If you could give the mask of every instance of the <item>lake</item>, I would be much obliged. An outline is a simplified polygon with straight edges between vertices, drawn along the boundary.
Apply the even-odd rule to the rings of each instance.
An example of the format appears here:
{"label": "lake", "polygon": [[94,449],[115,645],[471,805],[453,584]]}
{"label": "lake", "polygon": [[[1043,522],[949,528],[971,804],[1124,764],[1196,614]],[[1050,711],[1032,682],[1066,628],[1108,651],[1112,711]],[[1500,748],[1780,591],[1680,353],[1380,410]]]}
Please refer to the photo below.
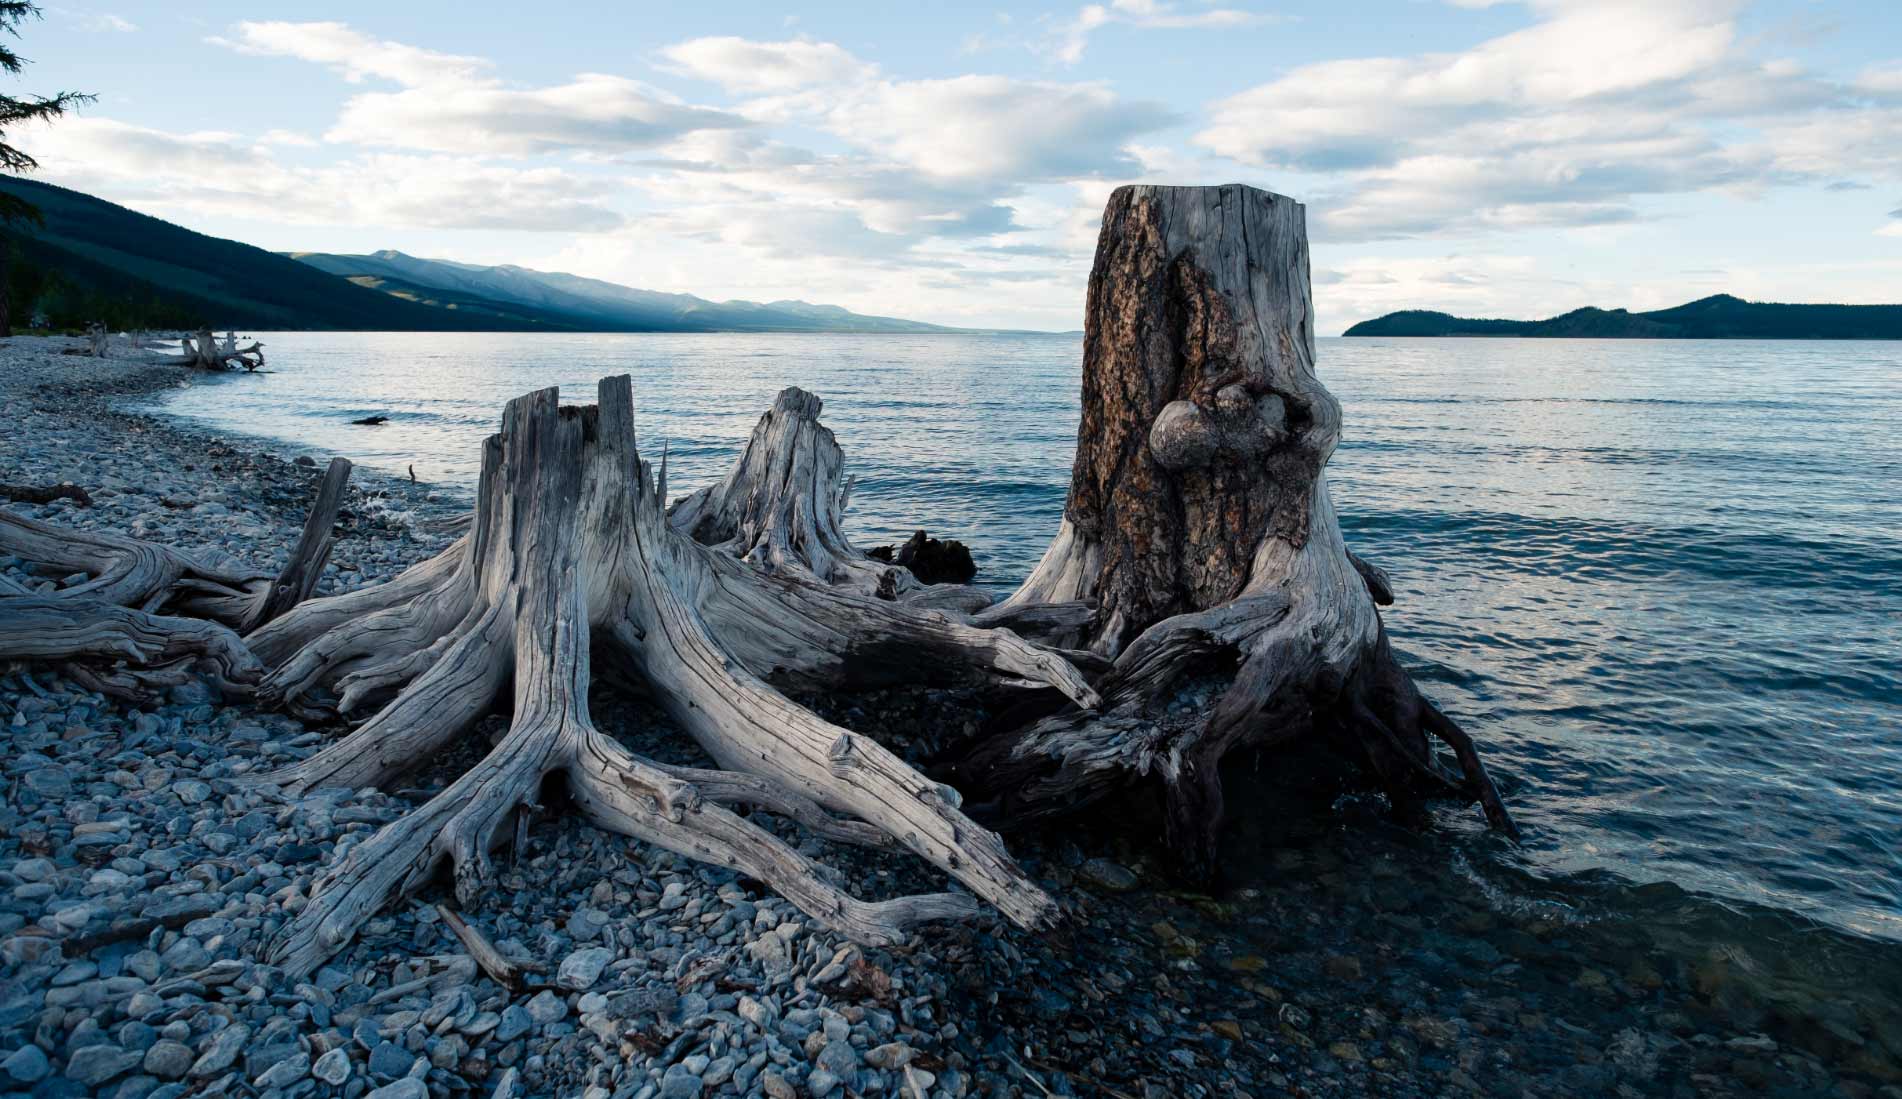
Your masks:
{"label": "lake", "polygon": [[[1428,692],[1477,737],[1528,838],[1515,850],[1484,834],[1476,812],[1444,812],[1444,853],[1514,889],[1606,905],[1603,883],[1671,882],[1708,899],[1711,913],[1768,911],[1868,942],[1892,965],[1902,920],[1902,343],[1323,339],[1318,369],[1345,407],[1345,431],[1330,476],[1349,545],[1393,574],[1397,603],[1384,613],[1399,650]],[[632,372],[644,454],[670,450],[670,487],[679,494],[723,474],[778,388],[795,383],[820,395],[858,484],[847,526],[862,548],[899,540],[918,527],[971,544],[984,582],[1006,590],[1029,571],[1059,522],[1077,427],[1079,336],[493,335],[284,333],[263,335],[273,374],[202,382],[168,397],[167,412],[401,475],[406,471],[466,496],[503,401],[533,388],[559,384],[568,400],[590,401],[599,375]],[[372,413],[391,417],[379,428],[347,424]]]}

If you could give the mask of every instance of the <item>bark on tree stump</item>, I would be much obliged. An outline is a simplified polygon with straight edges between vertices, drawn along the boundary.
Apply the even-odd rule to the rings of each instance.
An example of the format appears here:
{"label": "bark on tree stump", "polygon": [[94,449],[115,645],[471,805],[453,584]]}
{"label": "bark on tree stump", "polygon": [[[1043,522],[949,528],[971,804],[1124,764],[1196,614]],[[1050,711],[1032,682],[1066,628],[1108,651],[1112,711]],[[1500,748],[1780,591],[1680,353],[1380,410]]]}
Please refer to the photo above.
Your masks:
{"label": "bark on tree stump", "polygon": [[[1033,574],[997,611],[1022,613],[1040,605],[1095,601],[1098,616],[1068,639],[1115,661],[1096,685],[1105,700],[1097,713],[1072,707],[975,746],[946,775],[1004,820],[1034,819],[1064,812],[1145,775],[1162,782],[1168,837],[1186,877],[1208,880],[1223,809],[1218,767],[1225,754],[1243,743],[1273,745],[1321,735],[1365,764],[1396,802],[1447,794],[1480,800],[1493,824],[1511,834],[1513,826],[1466,734],[1418,694],[1389,649],[1374,599],[1392,599],[1383,574],[1351,556],[1343,542],[1323,470],[1341,432],[1341,406],[1316,377],[1304,208],[1285,197],[1234,184],[1220,187],[1124,187],[1111,195],[1087,294],[1081,422],[1070,493],[1060,529]],[[1453,747],[1463,770],[1451,775],[1437,761],[1429,736]],[[1213,705],[1193,704],[1213,689]]]}

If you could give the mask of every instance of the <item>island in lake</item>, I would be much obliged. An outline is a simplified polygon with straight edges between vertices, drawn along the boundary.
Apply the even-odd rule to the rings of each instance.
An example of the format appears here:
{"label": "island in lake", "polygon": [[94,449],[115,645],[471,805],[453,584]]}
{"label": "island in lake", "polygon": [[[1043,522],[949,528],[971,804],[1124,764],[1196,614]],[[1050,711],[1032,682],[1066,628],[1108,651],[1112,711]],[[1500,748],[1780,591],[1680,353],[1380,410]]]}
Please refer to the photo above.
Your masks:
{"label": "island in lake", "polygon": [[1749,302],[1725,293],[1666,309],[1644,312],[1586,307],[1543,320],[1467,319],[1436,311],[1404,310],[1355,324],[1342,334],[1347,337],[1394,336],[1420,337],[1475,336],[1559,338],[1704,339],[1902,339],[1902,305],[1785,304]]}

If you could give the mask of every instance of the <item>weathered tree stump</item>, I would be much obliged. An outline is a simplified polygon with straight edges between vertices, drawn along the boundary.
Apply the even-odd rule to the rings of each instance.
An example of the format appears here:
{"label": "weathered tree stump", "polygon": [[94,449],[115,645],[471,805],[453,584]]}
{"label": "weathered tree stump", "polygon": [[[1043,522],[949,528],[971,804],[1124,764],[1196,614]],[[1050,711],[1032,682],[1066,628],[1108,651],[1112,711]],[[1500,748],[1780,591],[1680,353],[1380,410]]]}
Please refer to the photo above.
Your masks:
{"label": "weathered tree stump", "polygon": [[[819,688],[866,682],[981,682],[1048,687],[1089,706],[1096,695],[1069,661],[1003,630],[982,630],[944,612],[887,601],[818,582],[809,558],[788,549],[772,572],[682,534],[661,510],[665,483],[637,455],[629,379],[604,379],[596,406],[561,408],[552,389],[511,401],[485,449],[473,526],[451,549],[384,585],[302,604],[247,639],[272,670],[259,692],[265,701],[349,710],[374,700],[376,713],[350,735],[267,780],[289,789],[380,784],[425,760],[483,715],[513,681],[514,724],[484,760],[429,803],[377,833],[330,870],[274,949],[278,962],[302,972],[340,948],[371,913],[449,865],[461,903],[475,904],[490,873],[488,850],[513,836],[516,817],[550,775],[560,775],[578,808],[600,826],[759,878],[809,913],[866,942],[894,942],[917,922],[972,912],[973,898],[955,893],[864,903],[830,886],[804,857],[723,806],[738,803],[785,814],[834,837],[901,842],[1020,924],[1036,927],[1052,918],[1054,903],[1014,865],[997,837],[960,813],[956,792],[916,773],[869,737],[827,724],[791,702],[770,684]],[[638,758],[595,729],[587,713],[592,637],[605,638],[672,716],[726,771],[685,771]],[[802,482],[808,508],[832,496],[831,481],[821,476]]]}
{"label": "weathered tree stump", "polygon": [[[1390,652],[1374,599],[1392,599],[1383,574],[1352,557],[1343,542],[1323,470],[1341,432],[1341,406],[1316,377],[1304,208],[1290,199],[1243,186],[1192,188],[1137,186],[1116,190],[1107,206],[1088,292],[1081,418],[1070,493],[1060,529],[1035,571],[998,612],[1093,600],[1098,615],[1067,638],[1115,661],[1096,685],[1105,700],[1097,712],[1071,707],[971,747],[945,774],[1002,819],[1034,819],[1067,811],[1145,775],[1162,783],[1168,836],[1185,877],[1211,878],[1223,804],[1218,767],[1225,754],[1243,744],[1270,746],[1321,736],[1364,764],[1397,803],[1448,794],[1481,801],[1493,825],[1510,833],[1513,825],[1466,735],[1418,692]],[[1447,774],[1431,750],[1430,736],[1455,748],[1462,773]],[[1213,689],[1212,706],[1183,704]]]}
{"label": "weathered tree stump", "polygon": [[976,612],[994,602],[991,593],[959,583],[922,582],[911,571],[858,551],[843,532],[842,522],[855,482],[843,476],[844,455],[832,432],[818,421],[823,401],[802,389],[791,387],[781,391],[753,430],[745,449],[723,481],[680,498],[667,511],[672,526],[698,541],[770,573],[803,577],[837,589],[960,612]]}

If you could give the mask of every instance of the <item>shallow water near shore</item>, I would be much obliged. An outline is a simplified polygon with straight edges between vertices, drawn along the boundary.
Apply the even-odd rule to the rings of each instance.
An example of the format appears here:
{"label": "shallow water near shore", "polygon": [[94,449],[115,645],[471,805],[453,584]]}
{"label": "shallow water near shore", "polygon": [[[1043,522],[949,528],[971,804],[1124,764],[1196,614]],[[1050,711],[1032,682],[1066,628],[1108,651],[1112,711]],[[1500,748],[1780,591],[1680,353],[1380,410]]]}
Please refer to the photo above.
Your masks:
{"label": "shallow water near shore", "polygon": [[[1612,919],[1683,947],[1733,942],[1742,974],[1804,968],[1822,996],[1895,996],[1902,949],[1902,463],[1902,345],[1869,343],[1448,340],[1321,340],[1319,371],[1345,406],[1346,432],[1329,470],[1348,543],[1393,574],[1397,599],[1386,620],[1421,685],[1477,736],[1529,839],[1513,851],[1484,834],[1472,812],[1442,811],[1436,832],[1396,842],[1403,856],[1474,883],[1502,913],[1539,911],[1582,928]],[[272,374],[201,383],[167,397],[166,412],[439,483],[448,496],[469,492],[478,448],[506,399],[547,384],[586,402],[599,375],[632,372],[644,451],[666,444],[676,493],[718,477],[778,388],[795,383],[820,394],[858,482],[848,526],[862,547],[901,539],[917,526],[971,544],[985,582],[1006,589],[1031,568],[1059,520],[1074,442],[1080,341],[1074,336],[520,335],[264,334]],[[1229,866],[1240,885],[1274,883],[1277,849],[1348,859],[1362,815],[1346,805],[1314,832],[1246,824]],[[391,417],[379,428],[347,424],[372,413]]]}

